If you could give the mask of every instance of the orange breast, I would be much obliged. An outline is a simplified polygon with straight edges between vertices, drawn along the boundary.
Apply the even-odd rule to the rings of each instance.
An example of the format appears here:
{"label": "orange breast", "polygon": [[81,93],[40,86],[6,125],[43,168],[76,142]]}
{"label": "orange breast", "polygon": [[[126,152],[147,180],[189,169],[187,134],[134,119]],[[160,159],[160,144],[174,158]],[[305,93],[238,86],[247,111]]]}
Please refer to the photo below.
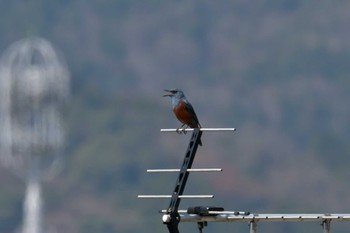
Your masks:
{"label": "orange breast", "polygon": [[178,119],[178,120],[184,124],[186,124],[192,127],[193,115],[187,110],[185,105],[184,102],[180,102],[180,103],[177,107],[173,109],[173,111]]}

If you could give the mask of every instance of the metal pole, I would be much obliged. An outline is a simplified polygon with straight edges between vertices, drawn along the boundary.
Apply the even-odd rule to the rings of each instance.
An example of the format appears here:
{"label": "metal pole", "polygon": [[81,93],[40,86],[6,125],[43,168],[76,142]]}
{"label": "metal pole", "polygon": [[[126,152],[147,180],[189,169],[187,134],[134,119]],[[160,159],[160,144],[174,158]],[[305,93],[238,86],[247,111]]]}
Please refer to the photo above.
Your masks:
{"label": "metal pole", "polygon": [[250,233],[257,233],[257,223],[255,221],[251,221],[249,225],[250,225]]}

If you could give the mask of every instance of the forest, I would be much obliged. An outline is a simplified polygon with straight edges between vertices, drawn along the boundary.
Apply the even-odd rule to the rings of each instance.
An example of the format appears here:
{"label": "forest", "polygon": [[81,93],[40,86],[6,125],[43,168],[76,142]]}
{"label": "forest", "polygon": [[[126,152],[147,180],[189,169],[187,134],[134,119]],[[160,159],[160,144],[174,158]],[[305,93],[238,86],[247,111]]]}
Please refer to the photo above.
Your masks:
{"label": "forest", "polygon": [[[350,64],[350,2],[318,0],[205,1],[201,0],[173,1],[146,0],[54,1],[38,0],[32,1],[0,0],[0,55],[15,41],[28,37],[40,36],[51,42],[64,58],[70,73],[70,99],[64,111],[66,134],[66,144],[62,159],[62,168],[55,177],[44,183],[43,192],[45,205],[44,218],[46,232],[84,233],[101,232],[156,233],[167,232],[158,211],[167,207],[169,200],[138,200],[137,194],[171,194],[177,174],[146,174],[146,168],[180,168],[191,135],[163,134],[160,128],[176,128],[181,125],[172,113],[170,99],[162,97],[166,88],[181,88],[193,106],[203,127],[233,127],[237,129],[234,133],[202,133],[203,146],[198,149],[194,167],[222,167],[224,172],[217,174],[194,174],[190,176],[186,194],[215,194],[215,199],[183,201],[179,207],[185,209],[191,205],[219,205],[228,210],[247,211],[261,213],[346,213],[350,211],[350,156],[350,120]],[[24,182],[4,165],[0,165],[0,233],[16,232],[22,226]],[[321,232],[321,227],[315,223],[272,223],[262,225],[258,232]],[[204,232],[248,232],[248,225],[239,223],[210,223]],[[350,223],[332,224],[332,232],[349,232]],[[196,224],[180,223],[180,232],[197,232]]]}

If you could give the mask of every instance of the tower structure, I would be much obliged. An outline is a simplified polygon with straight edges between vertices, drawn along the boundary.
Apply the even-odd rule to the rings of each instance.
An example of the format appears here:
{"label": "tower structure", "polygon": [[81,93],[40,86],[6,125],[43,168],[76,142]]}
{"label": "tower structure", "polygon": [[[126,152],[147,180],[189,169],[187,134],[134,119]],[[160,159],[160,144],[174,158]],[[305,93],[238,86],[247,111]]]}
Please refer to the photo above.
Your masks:
{"label": "tower structure", "polygon": [[22,229],[22,233],[43,233],[42,213],[41,181],[53,175],[64,145],[64,134],[62,118],[62,111],[69,94],[69,73],[65,64],[49,42],[42,38],[28,38],[14,43],[5,51],[0,60],[0,161],[17,175],[24,180],[27,186],[24,204],[24,217]]}

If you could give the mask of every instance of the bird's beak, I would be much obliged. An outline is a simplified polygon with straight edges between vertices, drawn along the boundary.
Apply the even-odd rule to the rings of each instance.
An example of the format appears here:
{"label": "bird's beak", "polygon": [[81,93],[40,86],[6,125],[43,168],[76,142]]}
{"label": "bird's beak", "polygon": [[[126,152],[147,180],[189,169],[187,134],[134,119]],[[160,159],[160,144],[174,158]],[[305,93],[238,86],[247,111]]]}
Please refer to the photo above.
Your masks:
{"label": "bird's beak", "polygon": [[163,90],[170,93],[168,94],[163,95],[163,97],[169,96],[169,97],[173,96],[173,93],[169,90]]}

